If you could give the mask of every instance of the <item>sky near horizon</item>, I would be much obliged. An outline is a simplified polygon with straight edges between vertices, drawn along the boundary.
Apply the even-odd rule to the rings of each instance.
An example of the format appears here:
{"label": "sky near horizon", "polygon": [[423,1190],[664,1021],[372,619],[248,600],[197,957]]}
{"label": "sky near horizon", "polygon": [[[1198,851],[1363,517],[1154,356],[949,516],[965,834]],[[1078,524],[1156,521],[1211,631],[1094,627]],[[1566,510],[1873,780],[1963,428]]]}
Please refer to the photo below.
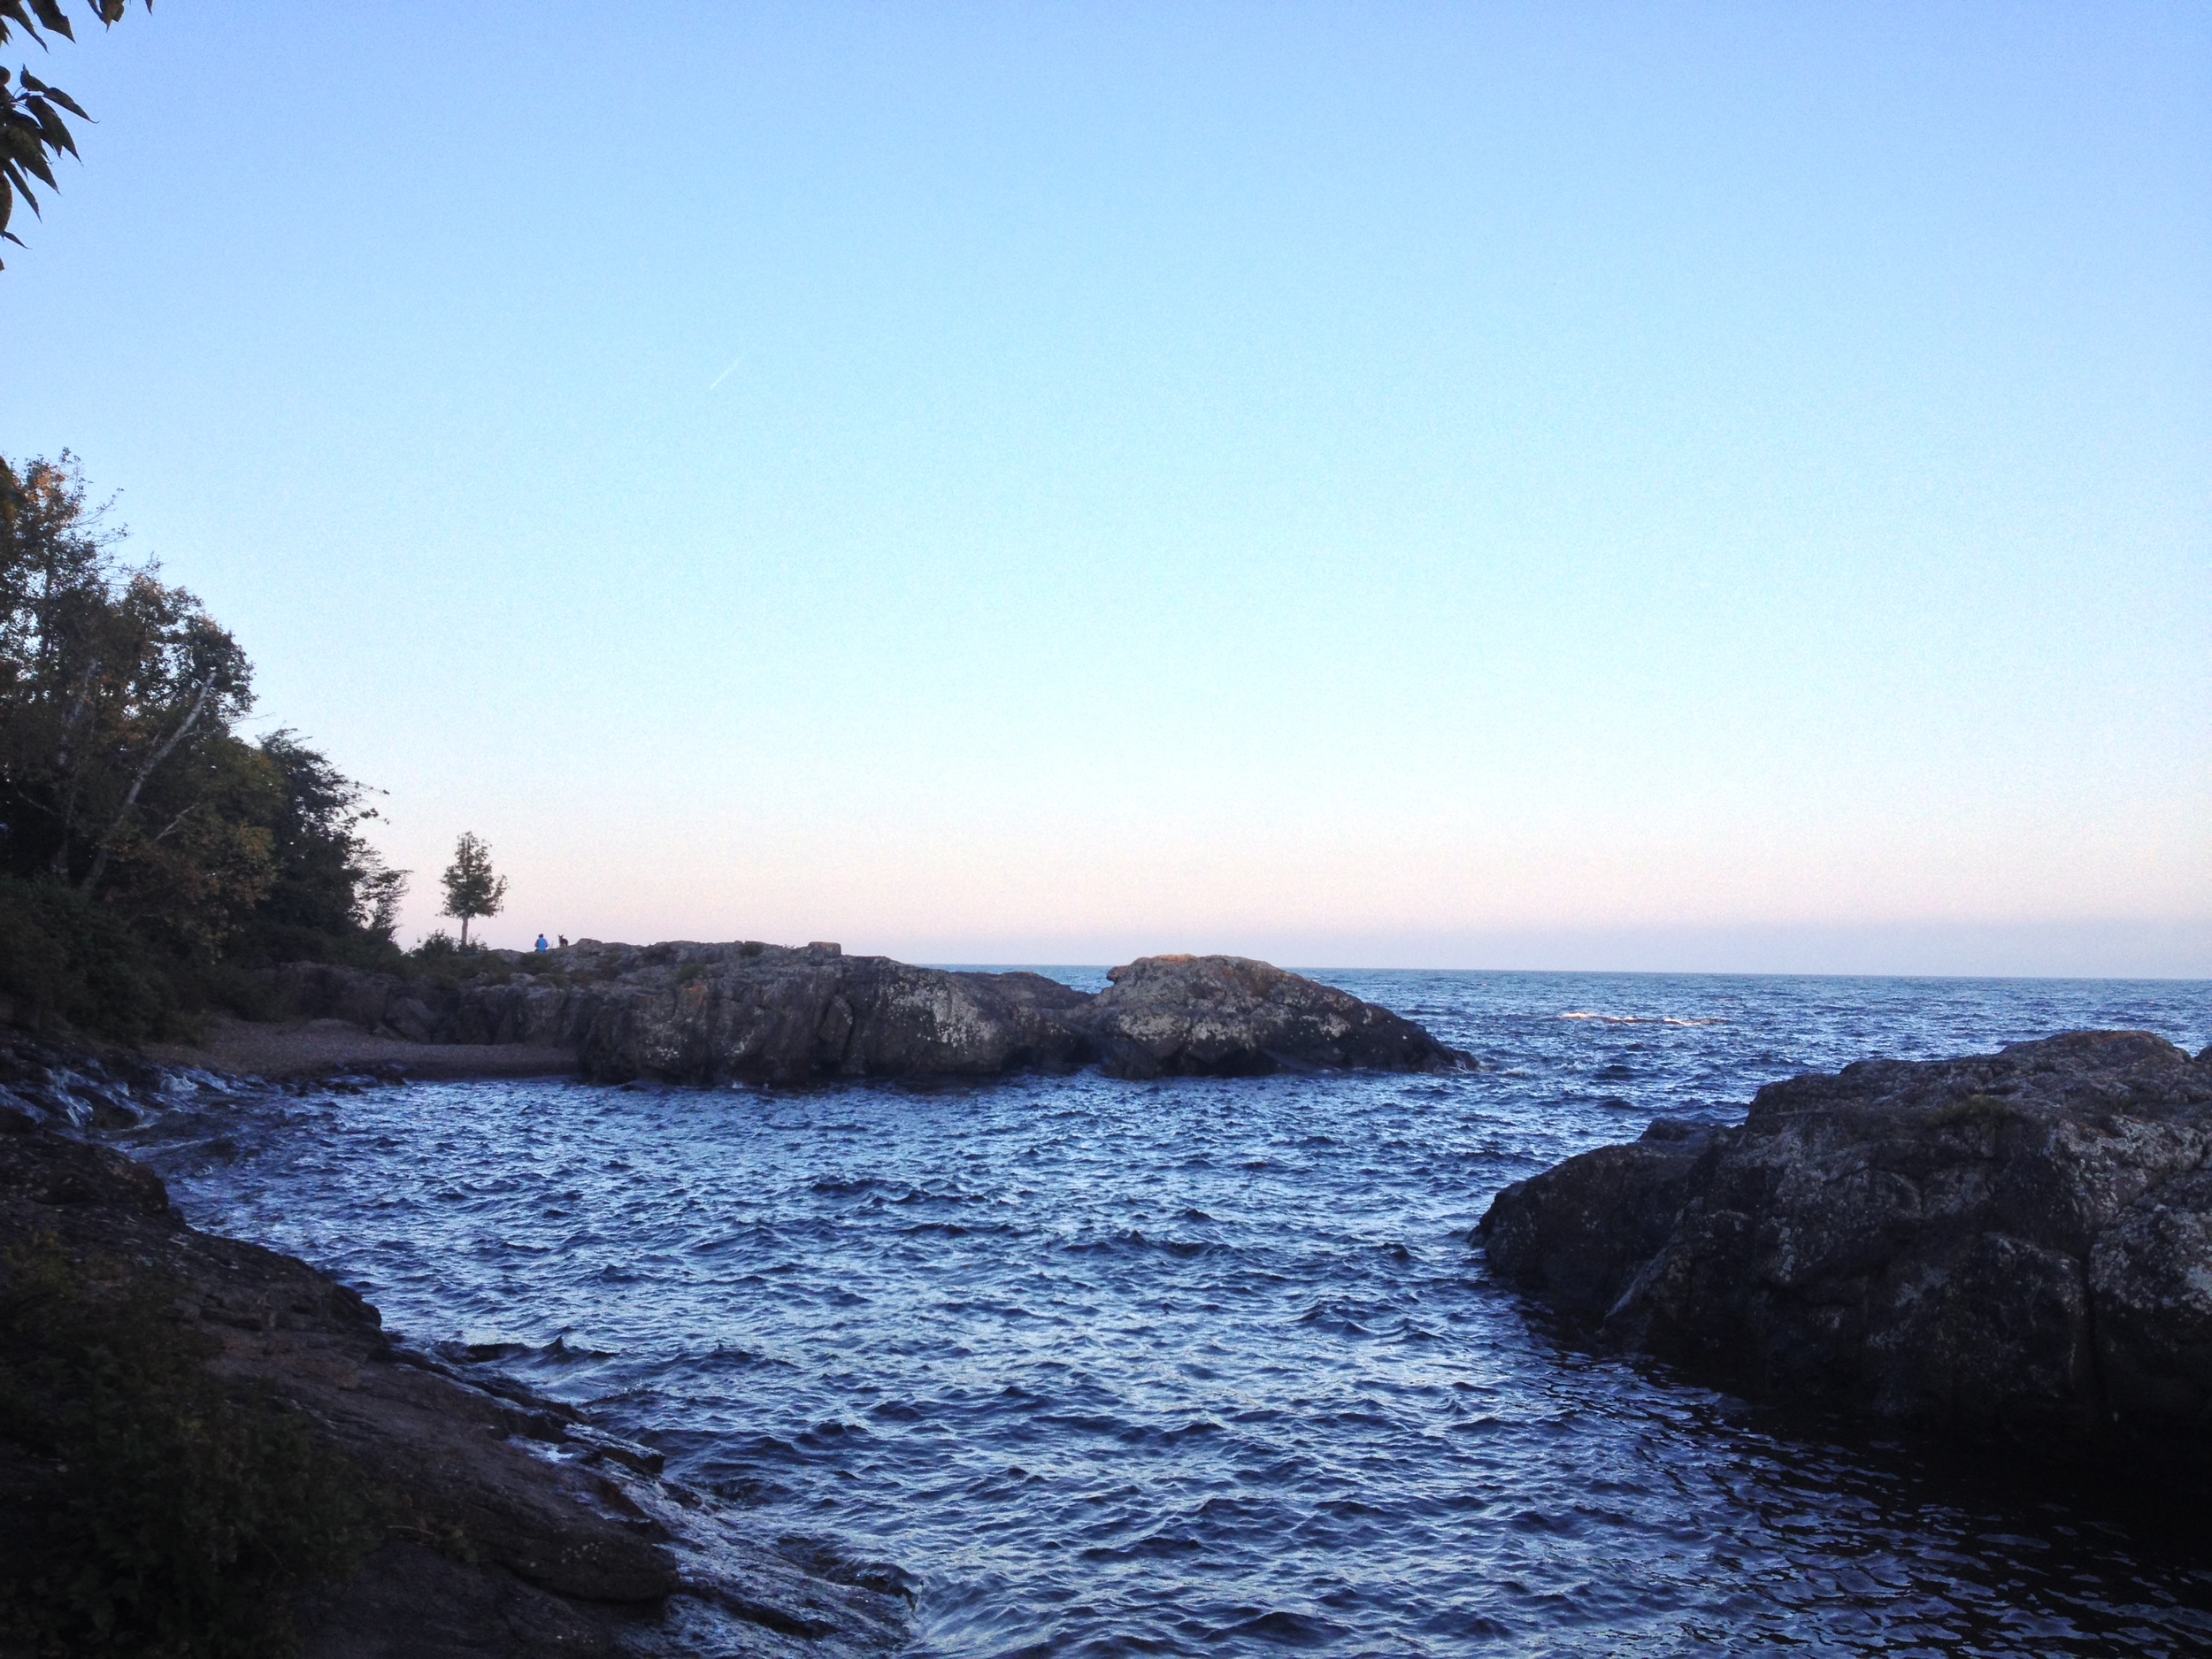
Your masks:
{"label": "sky near horizon", "polygon": [[2212,12],[2198,5],[311,5],[168,0],[27,61],[98,118],[1,278],[0,454],[75,452],[133,538],[235,631],[258,666],[261,726],[292,726],[388,795],[386,848],[416,874],[403,936],[435,926],[436,875],[463,828],[485,834],[514,887],[489,936],[761,938],[955,962],[1108,962],[1156,949],[1235,950],[1297,964],[2212,975]]}

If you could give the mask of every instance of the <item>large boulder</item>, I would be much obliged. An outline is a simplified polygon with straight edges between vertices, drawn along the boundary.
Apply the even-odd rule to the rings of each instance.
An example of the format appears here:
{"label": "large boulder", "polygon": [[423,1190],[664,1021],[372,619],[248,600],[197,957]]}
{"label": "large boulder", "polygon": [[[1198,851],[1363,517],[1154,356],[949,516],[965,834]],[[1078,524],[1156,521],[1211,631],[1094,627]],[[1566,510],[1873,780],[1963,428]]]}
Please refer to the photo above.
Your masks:
{"label": "large boulder", "polygon": [[1282,1071],[1359,1068],[1400,1071],[1435,1071],[1472,1065],[1470,1057],[1443,1045],[1421,1026],[1381,1007],[1268,964],[1239,956],[1171,955],[1142,958],[1110,972],[1110,986],[1071,1015],[1095,1042],[1103,1070],[1126,1079],[1172,1075],[1248,1076]]}
{"label": "large boulder", "polygon": [[[1090,1059],[1088,1041],[1061,1016],[1088,1001],[1082,993],[1037,974],[956,972],[915,967],[880,957],[847,957],[833,945],[791,949],[741,943],[606,948],[580,958],[587,981],[540,1015],[518,1017],[511,1028],[574,1043],[584,1075],[610,1082],[642,1076],[691,1084],[740,1080],[786,1085],[819,1079],[985,1077],[1025,1069],[1069,1069]],[[488,1005],[493,995],[480,992],[471,1001]]]}
{"label": "large boulder", "polygon": [[1500,1193],[1476,1230],[1493,1271],[1615,1344],[1667,1359],[1756,1396],[1836,1402],[1879,1418],[2068,1447],[2119,1440],[2203,1457],[2212,1445],[2212,1051],[2196,1057],[2144,1033],[2081,1032],[2010,1047],[1998,1054],[1925,1064],[1874,1060],[1763,1088],[1740,1127],[1716,1129],[1659,1121],[1639,1143],[1585,1154]]}

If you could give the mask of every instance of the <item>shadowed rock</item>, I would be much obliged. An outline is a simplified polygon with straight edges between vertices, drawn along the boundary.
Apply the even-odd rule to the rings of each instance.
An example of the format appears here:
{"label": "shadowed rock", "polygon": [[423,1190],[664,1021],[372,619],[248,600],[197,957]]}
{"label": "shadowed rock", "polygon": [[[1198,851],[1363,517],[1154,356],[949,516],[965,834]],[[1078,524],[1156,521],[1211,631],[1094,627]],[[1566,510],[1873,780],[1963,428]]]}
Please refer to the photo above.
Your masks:
{"label": "shadowed rock", "polygon": [[[706,1499],[657,1479],[657,1457],[600,1432],[574,1410],[484,1371],[460,1370],[394,1345],[362,1297],[291,1256],[195,1231],[176,1215],[157,1175],[119,1152],[38,1126],[27,1113],[0,1103],[0,1295],[44,1252],[59,1254],[102,1302],[153,1294],[243,1409],[289,1415],[356,1468],[387,1508],[388,1530],[351,1574],[293,1593],[306,1659],[419,1659],[420,1655],[611,1655],[695,1650],[670,1636],[719,1608],[718,1652],[850,1655],[885,1652],[903,1635],[902,1601],[735,1534]],[[25,1424],[0,1418],[0,1562],[39,1563],[42,1519],[80,1498],[83,1473],[61,1463]],[[73,1071],[81,1086],[129,1097],[150,1087],[79,1055]]]}
{"label": "shadowed rock", "polygon": [[1476,1230],[1494,1272],[1621,1346],[1679,1363],[1756,1395],[1837,1402],[1883,1419],[2016,1437],[2048,1447],[2116,1440],[2203,1457],[2212,1446],[2212,1051],[2196,1058],[2148,1033],[2093,1031],[2011,1046],[1999,1054],[1926,1064],[1874,1060],[1761,1089],[1742,1127],[1710,1129],[1659,1121],[1640,1142],[1586,1153],[1500,1194]]}

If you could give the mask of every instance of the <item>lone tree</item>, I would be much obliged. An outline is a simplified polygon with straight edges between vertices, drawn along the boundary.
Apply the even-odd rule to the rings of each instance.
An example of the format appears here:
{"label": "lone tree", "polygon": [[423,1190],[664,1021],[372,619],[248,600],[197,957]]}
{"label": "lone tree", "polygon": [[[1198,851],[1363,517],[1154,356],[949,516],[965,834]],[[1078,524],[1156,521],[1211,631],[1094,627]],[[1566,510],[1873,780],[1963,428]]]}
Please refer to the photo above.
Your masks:
{"label": "lone tree", "polygon": [[459,919],[462,930],[461,945],[466,948],[471,918],[493,917],[502,909],[508,888],[508,878],[494,873],[488,843],[470,831],[458,837],[454,862],[445,869],[442,878],[447,897],[441,914]]}

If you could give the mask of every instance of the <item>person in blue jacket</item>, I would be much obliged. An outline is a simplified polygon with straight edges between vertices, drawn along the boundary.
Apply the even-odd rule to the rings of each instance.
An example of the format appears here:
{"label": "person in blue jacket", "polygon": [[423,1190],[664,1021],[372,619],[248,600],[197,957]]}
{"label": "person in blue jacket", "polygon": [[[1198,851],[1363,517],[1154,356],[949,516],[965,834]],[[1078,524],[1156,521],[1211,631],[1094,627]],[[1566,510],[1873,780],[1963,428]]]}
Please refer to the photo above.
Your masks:
{"label": "person in blue jacket", "polygon": [[537,936],[534,948],[537,952],[546,952],[549,949],[548,942],[544,935],[541,933]]}

